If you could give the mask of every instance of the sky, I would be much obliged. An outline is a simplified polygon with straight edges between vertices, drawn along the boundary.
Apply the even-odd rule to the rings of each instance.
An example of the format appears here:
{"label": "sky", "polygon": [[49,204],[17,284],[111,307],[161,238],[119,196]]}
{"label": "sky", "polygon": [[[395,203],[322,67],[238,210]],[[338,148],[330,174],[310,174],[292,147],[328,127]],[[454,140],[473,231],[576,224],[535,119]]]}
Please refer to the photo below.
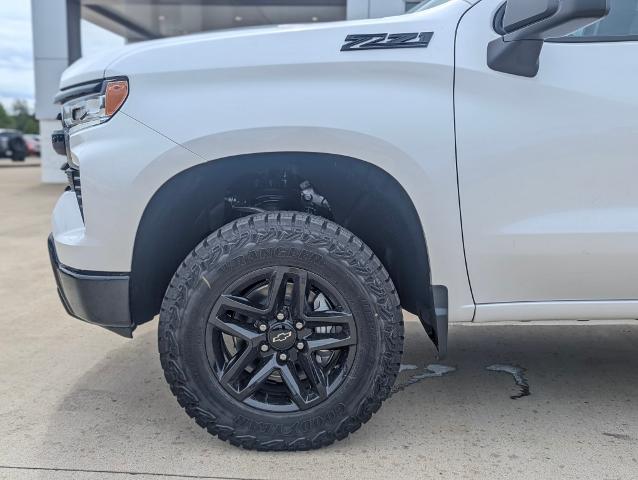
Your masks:
{"label": "sky", "polygon": [[[25,100],[33,107],[34,89],[33,58],[31,21],[31,0],[0,0],[0,102],[9,109],[15,99]],[[82,50],[84,55],[89,55],[96,52],[124,44],[124,40],[120,37],[83,20],[81,25],[82,39]]]}

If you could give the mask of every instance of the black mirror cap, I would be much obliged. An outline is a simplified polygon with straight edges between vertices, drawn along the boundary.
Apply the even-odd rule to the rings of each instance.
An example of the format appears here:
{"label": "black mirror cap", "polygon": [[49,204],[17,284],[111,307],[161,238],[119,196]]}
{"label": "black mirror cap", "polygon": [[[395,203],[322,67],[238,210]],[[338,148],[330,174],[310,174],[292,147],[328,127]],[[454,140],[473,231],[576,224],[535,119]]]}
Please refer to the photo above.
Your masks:
{"label": "black mirror cap", "polygon": [[[487,53],[487,64],[492,70],[531,78],[538,75],[540,56],[544,40],[566,35],[603,18],[609,13],[609,0],[508,0],[503,15],[503,36],[489,43]],[[509,6],[513,8],[508,14]],[[526,20],[524,15],[530,15]],[[519,25],[525,25],[514,30]]]}
{"label": "black mirror cap", "polygon": [[[564,36],[603,18],[609,13],[609,0],[508,0],[505,10],[503,24],[505,32],[504,41],[525,40],[542,40]],[[526,12],[530,13],[532,22],[524,20],[516,15],[522,15]],[[533,4],[537,7],[526,6],[520,4]],[[514,7],[509,15],[510,3]],[[513,30],[516,25],[524,25]]]}
{"label": "black mirror cap", "polygon": [[559,0],[537,0],[533,1],[527,0],[508,0],[506,4],[502,21],[502,27],[505,32],[510,33],[548,18],[557,13],[559,9]]}

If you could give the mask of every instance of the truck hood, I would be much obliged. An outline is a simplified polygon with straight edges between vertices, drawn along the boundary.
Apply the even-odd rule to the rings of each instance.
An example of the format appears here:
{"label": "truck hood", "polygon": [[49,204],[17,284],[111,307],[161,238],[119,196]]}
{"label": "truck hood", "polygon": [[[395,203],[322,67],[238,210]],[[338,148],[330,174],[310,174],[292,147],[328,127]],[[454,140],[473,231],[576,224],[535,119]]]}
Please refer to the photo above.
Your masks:
{"label": "truck hood", "polygon": [[60,90],[71,86],[91,81],[102,79],[105,74],[105,67],[110,64],[122,55],[124,51],[130,47],[112,49],[92,55],[87,57],[83,57],[72,64],[63,72],[60,82]]}
{"label": "truck hood", "polygon": [[113,73],[113,66],[121,60],[161,51],[170,51],[174,48],[206,46],[222,40],[239,39],[253,39],[257,36],[270,36],[274,34],[285,32],[294,32],[320,29],[330,24],[288,24],[284,25],[248,27],[180,36],[157,40],[143,41],[117,48],[111,49],[77,60],[65,70],[61,78],[60,87],[62,89],[79,84],[121,74],[121,72]]}
{"label": "truck hood", "polygon": [[331,61],[338,54],[346,36],[353,33],[406,32],[422,27],[421,31],[436,30],[435,26],[458,20],[459,12],[470,7],[474,0],[452,0],[442,5],[417,13],[383,18],[311,24],[283,25],[234,29],[161,39],[136,43],[79,60],[70,66],[62,76],[60,85],[62,89],[81,83],[120,75],[129,76],[178,71],[194,71],[213,68],[226,68],[301,63],[312,61]]}
{"label": "truck hood", "polygon": [[242,28],[188,35],[157,40],[143,41],[117,48],[110,49],[103,52],[79,59],[67,68],[61,77],[60,88],[63,89],[75,85],[104,78],[111,75],[107,73],[109,67],[119,59],[142,53],[146,51],[194,44],[205,43],[217,40],[249,36],[268,32],[304,28],[305,25],[279,25],[277,26],[263,26]]}

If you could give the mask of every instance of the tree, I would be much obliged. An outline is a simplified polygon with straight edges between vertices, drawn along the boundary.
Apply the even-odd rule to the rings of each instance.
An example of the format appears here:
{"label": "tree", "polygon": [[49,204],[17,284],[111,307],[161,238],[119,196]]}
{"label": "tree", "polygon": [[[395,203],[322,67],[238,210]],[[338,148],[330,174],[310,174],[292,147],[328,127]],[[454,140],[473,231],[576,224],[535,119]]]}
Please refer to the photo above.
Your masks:
{"label": "tree", "polygon": [[13,128],[14,126],[12,117],[8,115],[8,114],[1,102],[0,105],[0,128]]}
{"label": "tree", "polygon": [[30,134],[39,132],[39,125],[34,114],[31,113],[27,103],[21,100],[16,100],[13,105],[13,127],[24,133]]}

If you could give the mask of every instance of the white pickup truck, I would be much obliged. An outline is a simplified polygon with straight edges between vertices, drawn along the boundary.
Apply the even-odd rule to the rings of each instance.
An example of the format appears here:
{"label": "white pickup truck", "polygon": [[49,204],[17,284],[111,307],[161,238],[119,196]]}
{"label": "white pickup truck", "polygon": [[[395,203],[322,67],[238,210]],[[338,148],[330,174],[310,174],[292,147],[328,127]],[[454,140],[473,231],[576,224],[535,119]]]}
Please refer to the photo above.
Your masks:
{"label": "white pickup truck", "polygon": [[408,14],[383,19],[234,30],[140,43],[75,63],[64,73],[57,101],[61,104],[63,129],[52,136],[57,151],[66,155],[70,186],[55,205],[49,249],[60,296],[69,314],[126,336],[159,313],[159,350],[167,381],[185,411],[209,432],[244,448],[290,450],[317,448],[343,438],[366,422],[390,393],[400,365],[403,343],[402,309],[417,315],[442,356],[446,349],[448,322],[638,318],[638,0],[428,0]]}

